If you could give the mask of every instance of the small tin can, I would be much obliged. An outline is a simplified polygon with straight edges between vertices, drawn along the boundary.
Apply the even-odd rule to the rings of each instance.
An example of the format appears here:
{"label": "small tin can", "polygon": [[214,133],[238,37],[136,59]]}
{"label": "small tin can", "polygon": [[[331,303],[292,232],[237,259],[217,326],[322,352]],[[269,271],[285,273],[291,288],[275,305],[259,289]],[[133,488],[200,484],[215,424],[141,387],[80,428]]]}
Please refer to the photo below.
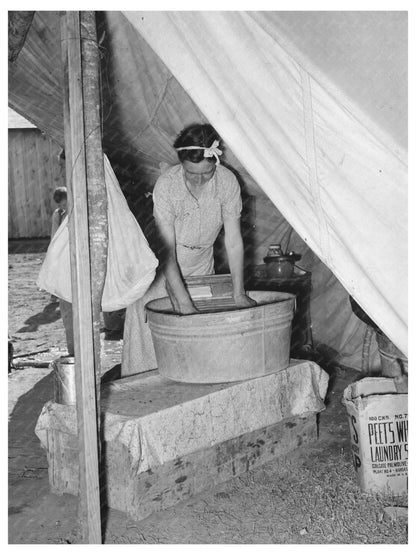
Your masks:
{"label": "small tin can", "polygon": [[74,357],[60,357],[51,363],[54,373],[54,401],[57,403],[67,405],[76,405],[75,364]]}

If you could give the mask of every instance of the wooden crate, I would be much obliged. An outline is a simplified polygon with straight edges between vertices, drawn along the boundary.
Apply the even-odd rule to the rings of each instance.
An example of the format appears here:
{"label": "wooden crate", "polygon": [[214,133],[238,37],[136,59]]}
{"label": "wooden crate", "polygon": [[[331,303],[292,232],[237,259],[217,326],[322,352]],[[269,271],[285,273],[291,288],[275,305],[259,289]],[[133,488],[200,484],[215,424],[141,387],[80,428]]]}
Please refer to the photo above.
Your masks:
{"label": "wooden crate", "polygon": [[[328,376],[319,366],[308,361],[294,361],[287,370],[251,380],[236,383],[201,385],[176,383],[168,380],[155,371],[128,377],[102,386],[101,396],[102,422],[102,463],[100,483],[103,498],[109,507],[125,512],[134,519],[139,520],[155,512],[163,510],[258,466],[288,453],[305,443],[313,441],[317,438],[316,414],[324,408]],[[35,430],[47,454],[50,486],[53,492],[59,494],[67,493],[77,495],[79,483],[76,407],[63,405],[51,401],[45,405]]]}

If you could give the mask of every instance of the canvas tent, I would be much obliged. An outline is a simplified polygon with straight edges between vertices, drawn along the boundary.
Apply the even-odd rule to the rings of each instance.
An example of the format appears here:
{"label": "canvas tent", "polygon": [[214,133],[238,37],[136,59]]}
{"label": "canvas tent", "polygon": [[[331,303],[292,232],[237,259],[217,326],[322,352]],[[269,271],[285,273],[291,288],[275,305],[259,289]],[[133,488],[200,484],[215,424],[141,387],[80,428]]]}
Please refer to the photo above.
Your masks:
{"label": "canvas tent", "polygon": [[[407,354],[407,164],[406,160],[407,112],[407,14],[403,12],[120,12],[97,12],[98,40],[101,62],[101,78],[103,147],[139,220],[146,223],[145,194],[152,189],[162,163],[176,163],[176,155],[171,146],[176,133],[187,124],[197,121],[210,121],[226,141],[226,162],[240,174],[246,193],[255,199],[251,233],[244,238],[252,245],[253,263],[261,263],[269,244],[277,241],[302,254],[301,266],[312,272],[313,288],[311,304],[314,342],[331,348],[340,363],[360,369],[365,326],[352,312],[348,295],[352,295],[397,347]],[[9,106],[64,146],[59,12],[35,12],[18,55],[9,65]],[[375,344],[371,355],[376,360]]]}

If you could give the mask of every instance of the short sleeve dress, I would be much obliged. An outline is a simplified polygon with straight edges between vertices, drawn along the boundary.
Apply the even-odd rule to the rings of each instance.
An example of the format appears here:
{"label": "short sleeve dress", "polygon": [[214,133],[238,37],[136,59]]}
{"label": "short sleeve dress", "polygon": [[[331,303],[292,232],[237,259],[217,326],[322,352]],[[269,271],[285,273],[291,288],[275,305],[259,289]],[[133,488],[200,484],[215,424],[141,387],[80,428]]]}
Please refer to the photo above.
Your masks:
{"label": "short sleeve dress", "polygon": [[[219,165],[210,181],[204,184],[202,193],[197,200],[187,188],[182,166],[180,163],[168,169],[156,182],[153,193],[154,208],[153,212],[156,226],[162,223],[172,223],[175,230],[177,260],[183,276],[208,275],[214,273],[213,245],[226,219],[240,219],[242,205],[240,187],[234,174],[223,166]],[[124,331],[121,375],[125,376],[153,369],[157,367],[150,331],[145,319],[145,304],[151,300],[167,295],[164,276],[159,274],[143,298],[127,307]]]}
{"label": "short sleeve dress", "polygon": [[242,204],[240,190],[237,180],[233,173],[223,166],[219,165],[210,181],[203,186],[202,193],[198,199],[193,196],[186,185],[182,165],[178,165],[171,168],[158,179],[153,192],[155,226],[161,223],[172,223],[175,230],[177,259],[183,276],[200,275],[206,275],[214,273],[213,245],[226,219],[239,219],[241,212]]}

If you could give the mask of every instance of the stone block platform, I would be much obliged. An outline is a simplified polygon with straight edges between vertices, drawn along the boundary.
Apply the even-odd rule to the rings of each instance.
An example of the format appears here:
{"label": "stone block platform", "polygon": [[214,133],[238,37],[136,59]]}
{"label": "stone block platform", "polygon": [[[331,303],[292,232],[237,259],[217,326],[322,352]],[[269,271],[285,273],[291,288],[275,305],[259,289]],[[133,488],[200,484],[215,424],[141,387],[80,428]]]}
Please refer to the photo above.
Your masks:
{"label": "stone block platform", "polygon": [[[162,510],[259,465],[290,452],[303,443],[313,441],[317,436],[316,415],[325,408],[323,401],[328,386],[328,375],[314,362],[293,360],[287,369],[250,380],[225,384],[206,385],[177,383],[160,376],[156,370],[103,384],[101,393],[102,439],[102,463],[100,479],[105,500],[109,507],[125,512],[133,519],[140,520],[157,511]],[[76,408],[51,401],[44,406],[35,431],[47,453],[50,485],[54,493],[78,494],[78,452]]]}

